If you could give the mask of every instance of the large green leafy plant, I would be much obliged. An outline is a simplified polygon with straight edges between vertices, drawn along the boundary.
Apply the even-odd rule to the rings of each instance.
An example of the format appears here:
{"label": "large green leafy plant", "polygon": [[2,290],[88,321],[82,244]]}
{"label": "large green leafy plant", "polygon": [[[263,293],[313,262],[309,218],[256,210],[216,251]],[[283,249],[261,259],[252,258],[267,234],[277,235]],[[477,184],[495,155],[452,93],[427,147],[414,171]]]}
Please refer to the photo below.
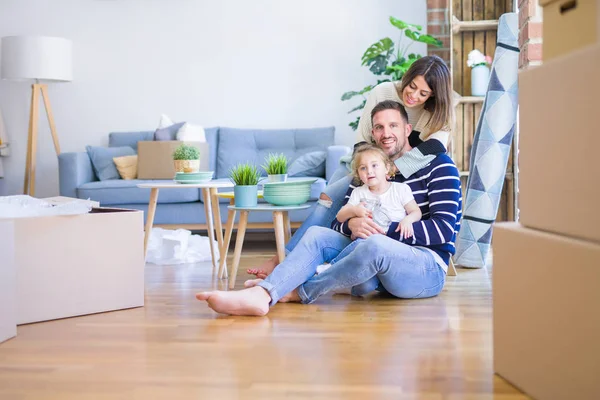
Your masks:
{"label": "large green leafy plant", "polygon": [[[367,86],[359,91],[350,91],[343,94],[341,100],[346,101],[358,96],[362,96],[362,102],[347,113],[349,114],[363,109],[365,105],[368,93],[377,85],[383,82],[400,80],[404,74],[410,67],[421,55],[408,52],[409,48],[416,42],[425,43],[437,47],[442,47],[442,41],[430,35],[422,34],[422,26],[404,22],[393,17],[390,17],[390,23],[400,31],[399,38],[396,43],[388,37],[384,38],[373,44],[366,50],[361,59],[363,66],[368,66],[369,70],[377,77],[377,83]],[[360,116],[348,125],[355,131],[358,127]]]}

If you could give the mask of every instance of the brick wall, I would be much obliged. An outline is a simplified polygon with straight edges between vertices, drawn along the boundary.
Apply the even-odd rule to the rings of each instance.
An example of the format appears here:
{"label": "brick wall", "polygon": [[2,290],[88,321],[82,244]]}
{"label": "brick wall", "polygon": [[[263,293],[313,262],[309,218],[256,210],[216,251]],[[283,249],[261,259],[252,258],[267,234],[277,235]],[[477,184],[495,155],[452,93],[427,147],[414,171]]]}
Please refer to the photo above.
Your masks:
{"label": "brick wall", "polygon": [[437,55],[444,59],[449,66],[450,60],[450,19],[449,0],[427,0],[427,33],[443,41],[443,47],[439,48],[431,46],[428,46],[428,55]]}
{"label": "brick wall", "polygon": [[531,65],[537,65],[541,64],[542,58],[542,11],[537,0],[519,0],[519,45],[520,49],[519,68],[524,68]]}

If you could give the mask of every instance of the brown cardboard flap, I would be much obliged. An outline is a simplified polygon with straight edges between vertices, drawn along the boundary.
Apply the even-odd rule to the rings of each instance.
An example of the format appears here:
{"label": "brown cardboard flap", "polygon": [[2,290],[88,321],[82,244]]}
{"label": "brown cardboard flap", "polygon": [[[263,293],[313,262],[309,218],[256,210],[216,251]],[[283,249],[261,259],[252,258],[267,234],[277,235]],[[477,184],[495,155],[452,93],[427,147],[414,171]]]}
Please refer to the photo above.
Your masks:
{"label": "brown cardboard flap", "polygon": [[175,169],[172,156],[175,149],[183,143],[197,147],[200,151],[200,171],[207,171],[209,164],[209,147],[207,142],[160,141],[140,141],[138,144],[138,179],[173,179],[175,175]]}

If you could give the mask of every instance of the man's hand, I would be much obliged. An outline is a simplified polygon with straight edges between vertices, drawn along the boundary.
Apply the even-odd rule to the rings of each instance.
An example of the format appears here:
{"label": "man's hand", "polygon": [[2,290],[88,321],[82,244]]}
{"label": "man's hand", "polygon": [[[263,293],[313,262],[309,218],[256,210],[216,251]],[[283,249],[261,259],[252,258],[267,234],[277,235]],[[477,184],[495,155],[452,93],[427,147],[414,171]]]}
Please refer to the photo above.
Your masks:
{"label": "man's hand", "polygon": [[386,232],[370,218],[360,218],[356,217],[352,218],[348,221],[348,226],[352,233],[352,237],[357,238],[361,238],[365,239],[374,234],[385,234]]}

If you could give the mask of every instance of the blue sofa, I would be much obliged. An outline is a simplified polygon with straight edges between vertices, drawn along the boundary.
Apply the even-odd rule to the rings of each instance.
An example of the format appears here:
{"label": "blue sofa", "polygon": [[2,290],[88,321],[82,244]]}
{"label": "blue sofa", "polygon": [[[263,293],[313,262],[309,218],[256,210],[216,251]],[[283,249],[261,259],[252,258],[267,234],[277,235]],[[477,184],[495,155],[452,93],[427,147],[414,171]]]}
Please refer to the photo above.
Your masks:
{"label": "blue sofa", "polygon": [[[209,150],[209,169],[215,172],[215,179],[228,181],[228,170],[237,163],[250,161],[258,166],[264,164],[264,157],[271,152],[283,153],[293,161],[304,154],[317,151],[327,152],[325,175],[316,177],[317,181],[312,185],[310,203],[314,207],[320,194],[339,165],[339,158],[351,152],[350,148],[346,146],[334,145],[334,127],[306,129],[266,130],[217,127],[205,129]],[[153,181],[116,179],[99,181],[95,174],[87,152],[72,152],[59,154],[59,171],[60,193],[63,196],[99,201],[101,205],[142,210],[146,215],[151,190],[138,188],[136,184]],[[187,227],[206,223],[203,201],[201,190],[190,188],[168,189],[160,191],[154,222],[157,225],[174,225]],[[142,132],[118,132],[109,134],[109,147],[129,146],[136,150],[138,141],[153,141],[153,130]],[[272,214],[263,212],[256,212],[249,215],[249,229],[254,223],[272,223]],[[312,208],[289,213],[291,222],[302,222],[312,210]],[[226,222],[228,199],[222,199],[220,205],[222,220]]]}

